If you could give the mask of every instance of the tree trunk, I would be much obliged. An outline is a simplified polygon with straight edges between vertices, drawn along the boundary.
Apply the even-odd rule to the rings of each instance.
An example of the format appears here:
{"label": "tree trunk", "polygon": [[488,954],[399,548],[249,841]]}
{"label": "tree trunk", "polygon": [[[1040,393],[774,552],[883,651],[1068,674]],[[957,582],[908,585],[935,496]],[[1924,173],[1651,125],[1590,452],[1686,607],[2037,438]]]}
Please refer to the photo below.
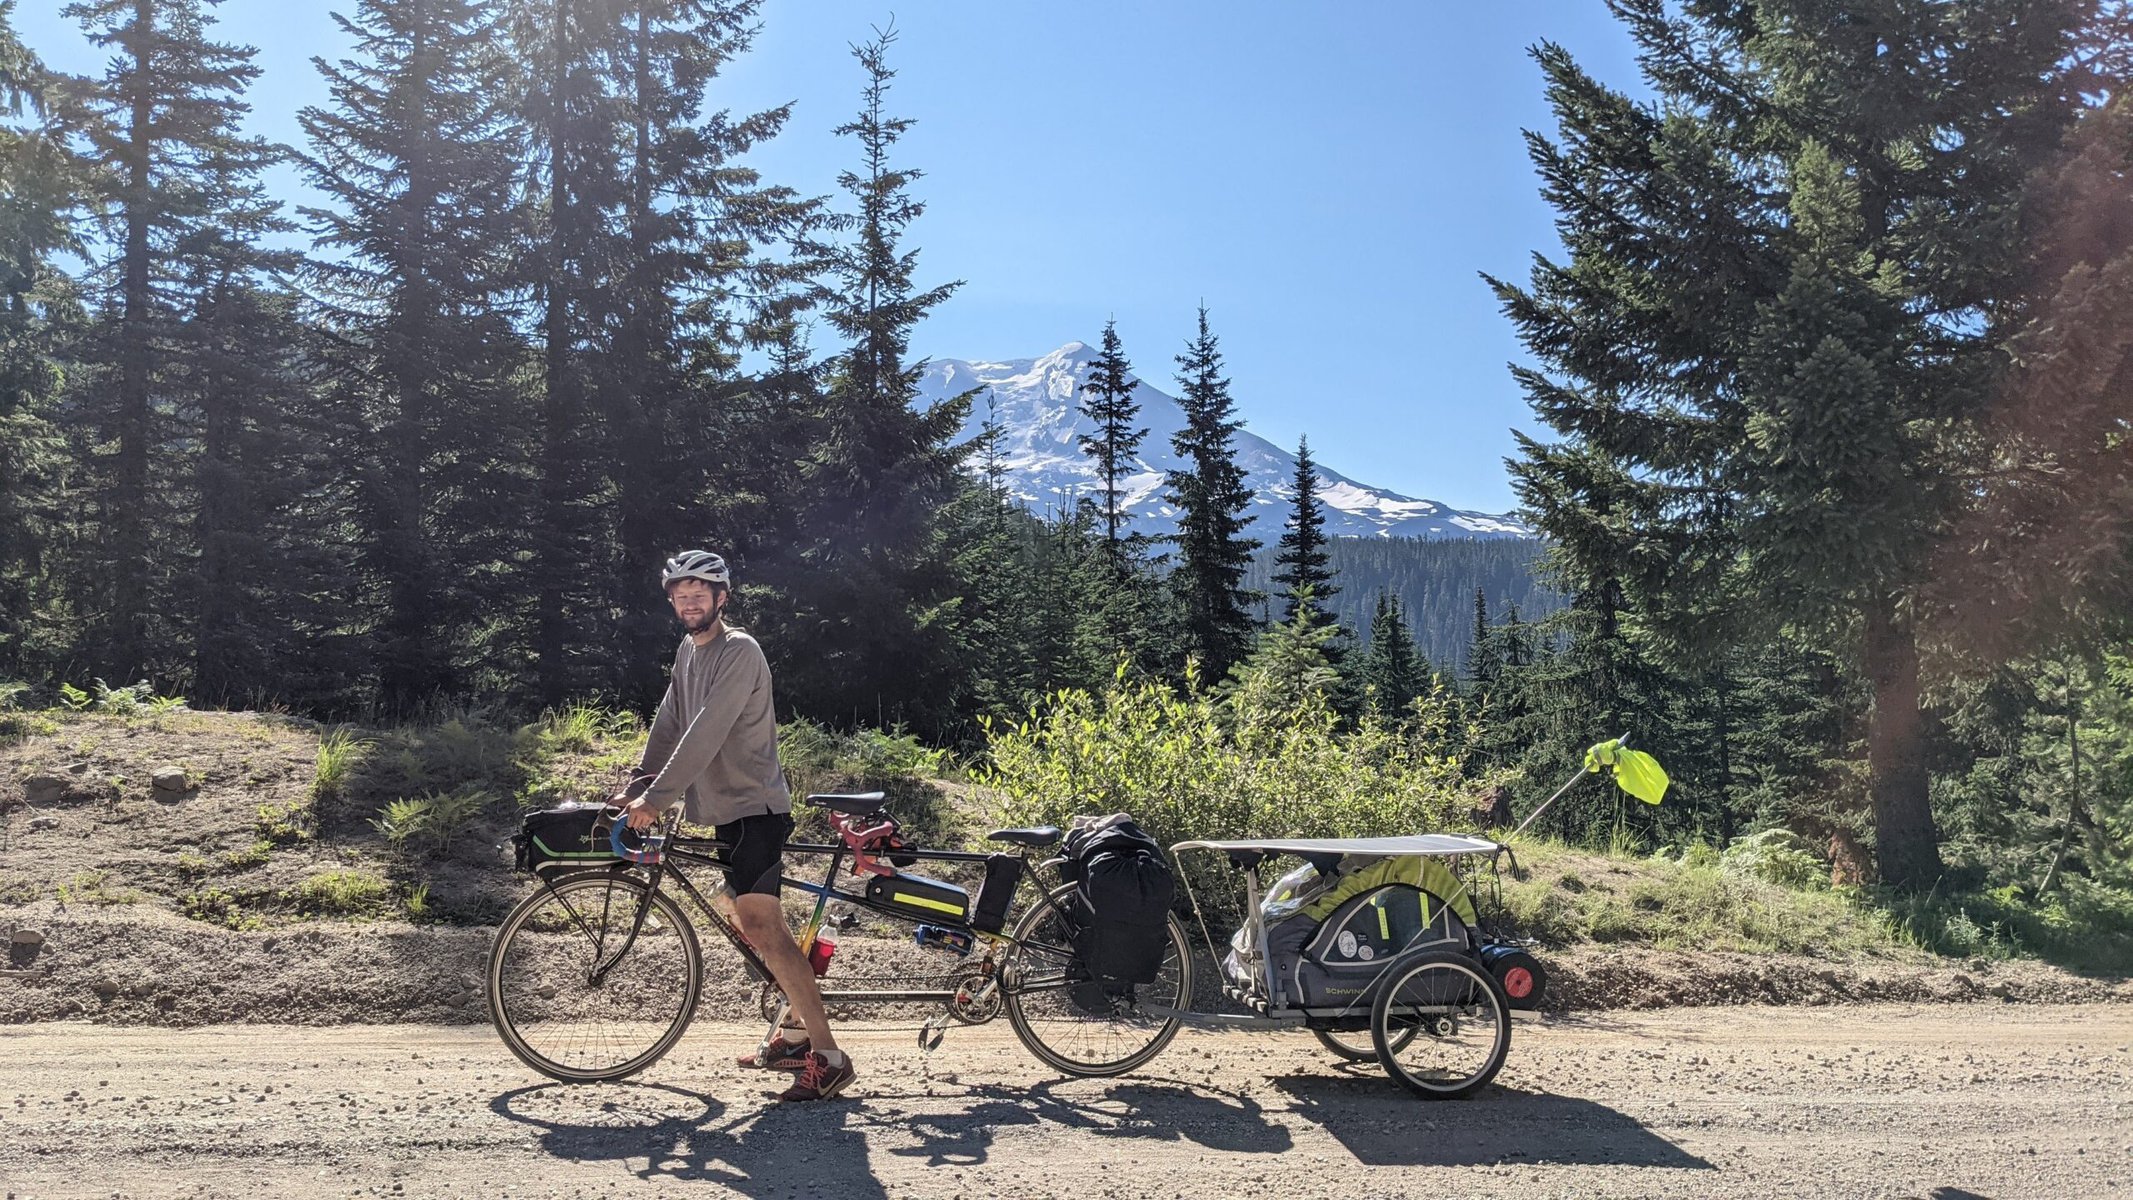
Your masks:
{"label": "tree trunk", "polygon": [[554,60],[547,128],[549,167],[549,214],[551,225],[544,281],[544,414],[541,459],[541,513],[535,539],[538,585],[536,651],[539,690],[545,704],[560,705],[568,693],[569,598],[563,585],[568,571],[584,567],[572,561],[573,541],[570,535],[572,478],[570,442],[575,435],[575,381],[572,375],[569,305],[571,290],[565,286],[565,272],[573,266],[564,245],[578,215],[571,211],[568,173],[573,167],[567,142],[567,96],[572,15],[570,0],[557,0],[554,9]]}
{"label": "tree trunk", "polygon": [[[424,106],[412,113],[401,219],[391,249],[396,280],[388,345],[379,362],[389,413],[379,434],[383,458],[374,468],[371,484],[377,492],[378,554],[388,586],[379,655],[379,700],[388,713],[412,712],[428,694],[449,686],[449,669],[432,631],[439,621],[437,580],[442,567],[430,541],[427,517],[431,418],[429,398],[434,388],[428,330],[440,303],[431,282],[428,238],[436,199],[429,152],[432,113]],[[418,0],[410,20],[409,91],[416,96],[429,95],[429,20]]]}
{"label": "tree trunk", "polygon": [[1870,791],[1876,832],[1876,859],[1881,882],[1903,889],[1922,889],[1934,883],[1942,873],[1937,834],[1929,801],[1920,700],[1919,661],[1915,636],[1906,619],[1897,614],[1895,597],[1885,597],[1869,603],[1865,613],[1865,666],[1875,692],[1869,730]]}
{"label": "tree trunk", "polygon": [[[239,382],[219,368],[208,374],[199,392],[201,445],[195,468],[197,564],[193,678],[188,694],[209,703],[227,703],[237,681],[231,662],[243,569],[230,546],[246,513],[238,455],[242,418]],[[227,318],[227,280],[223,280],[195,316],[201,335],[220,349],[224,336],[221,326]]]}
{"label": "tree trunk", "polygon": [[147,582],[151,575],[147,541],[148,480],[153,321],[150,264],[151,172],[154,138],[151,68],[147,53],[155,21],[152,0],[136,0],[132,35],[123,42],[132,49],[134,74],[122,219],[122,301],[116,485],[109,513],[113,595],[109,660],[117,681],[128,682],[145,675]]}

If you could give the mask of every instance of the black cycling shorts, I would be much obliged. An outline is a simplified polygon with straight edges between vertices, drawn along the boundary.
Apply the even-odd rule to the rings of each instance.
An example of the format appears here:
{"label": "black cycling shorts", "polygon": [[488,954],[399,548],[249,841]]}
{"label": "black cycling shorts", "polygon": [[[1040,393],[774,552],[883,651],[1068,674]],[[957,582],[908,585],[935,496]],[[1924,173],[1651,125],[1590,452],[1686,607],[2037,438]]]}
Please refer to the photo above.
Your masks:
{"label": "black cycling shorts", "polygon": [[715,827],[715,836],[729,845],[725,856],[728,883],[736,894],[759,894],[779,896],[783,849],[796,825],[789,813],[754,815]]}

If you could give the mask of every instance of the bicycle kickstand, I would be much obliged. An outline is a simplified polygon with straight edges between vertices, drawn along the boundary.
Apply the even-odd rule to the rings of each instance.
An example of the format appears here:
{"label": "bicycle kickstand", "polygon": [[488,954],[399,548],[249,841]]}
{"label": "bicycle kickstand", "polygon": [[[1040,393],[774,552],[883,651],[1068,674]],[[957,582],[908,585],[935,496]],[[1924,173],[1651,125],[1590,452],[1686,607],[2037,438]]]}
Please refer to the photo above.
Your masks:
{"label": "bicycle kickstand", "polygon": [[923,1054],[930,1056],[942,1043],[951,1018],[946,1013],[929,1018],[920,1028],[918,1034],[918,1045]]}

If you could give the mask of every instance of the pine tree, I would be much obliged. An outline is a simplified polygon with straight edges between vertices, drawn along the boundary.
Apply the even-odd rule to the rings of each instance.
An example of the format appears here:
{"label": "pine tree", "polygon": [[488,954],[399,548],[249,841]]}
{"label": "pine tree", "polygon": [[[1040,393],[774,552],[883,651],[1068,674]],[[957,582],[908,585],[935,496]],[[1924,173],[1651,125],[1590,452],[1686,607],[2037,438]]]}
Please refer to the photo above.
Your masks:
{"label": "pine tree", "polygon": [[1285,602],[1284,622],[1294,621],[1300,605],[1309,604],[1314,622],[1333,624],[1324,604],[1340,591],[1334,584],[1323,528],[1324,518],[1318,498],[1318,480],[1315,463],[1310,458],[1307,438],[1300,438],[1292,487],[1294,496],[1292,512],[1280,541],[1280,552],[1276,561],[1280,569],[1273,577]]}
{"label": "pine tree", "polygon": [[1849,634],[1875,690],[1868,749],[1880,873],[1886,883],[1924,888],[1942,873],[1924,756],[1919,645],[1929,551],[1974,501],[1985,408],[2008,358],[2007,304],[2023,286],[2016,223],[2025,182],[2091,98],[2107,94],[2081,27],[2094,6],[2053,0],[1877,6],[1871,18],[1806,16],[1781,6],[1674,9],[1659,0],[1618,2],[1657,100],[1642,105],[1588,77],[1559,46],[1538,50],[1561,136],[1529,140],[1569,251],[1568,263],[1537,262],[1529,289],[1494,284],[1541,368],[1516,371],[1531,403],[1562,441],[1524,441],[1515,473],[1527,508],[1587,573],[1619,572],[1626,602],[1675,644],[1705,653],[1790,626]]}
{"label": "pine tree", "polygon": [[1208,678],[1220,678],[1248,651],[1253,624],[1249,606],[1259,598],[1241,585],[1259,541],[1244,535],[1252,492],[1234,454],[1234,434],[1243,427],[1223,376],[1220,352],[1203,305],[1199,311],[1198,335],[1178,358],[1181,406],[1186,422],[1172,438],[1172,449],[1190,464],[1190,469],[1168,472],[1169,498],[1180,514],[1175,539],[1181,555],[1171,578],[1181,615],[1186,651],[1198,655]]}
{"label": "pine tree", "polygon": [[1146,427],[1134,428],[1141,409],[1133,394],[1135,383],[1115,327],[1115,319],[1106,323],[1099,352],[1084,385],[1080,413],[1095,424],[1095,431],[1078,439],[1081,449],[1095,460],[1101,485],[1095,503],[1104,525],[1106,549],[1119,576],[1127,574],[1131,549],[1120,528],[1126,520],[1120,481],[1133,470],[1135,453],[1148,431]]}
{"label": "pine tree", "polygon": [[55,574],[66,457],[57,408],[60,380],[55,314],[71,306],[71,290],[55,256],[77,249],[74,219],[86,180],[59,132],[46,123],[46,101],[55,81],[11,29],[13,0],[0,0],[0,105],[10,117],[30,119],[21,126],[0,125],[0,678],[41,678],[59,645],[78,635],[49,619],[46,607],[58,589]]}
{"label": "pine tree", "polygon": [[630,57],[621,39],[627,24],[614,0],[524,0],[509,7],[514,57],[522,67],[517,101],[530,141],[525,193],[543,197],[530,211],[533,253],[525,265],[539,313],[540,391],[536,470],[539,500],[529,525],[530,559],[524,586],[534,599],[534,667],[542,702],[557,706],[571,693],[605,682],[598,677],[620,657],[605,641],[615,624],[601,608],[618,565],[609,560],[614,520],[601,466],[611,457],[609,425],[591,393],[607,367],[604,336],[611,323],[626,182],[622,161],[628,116],[607,67]]}
{"label": "pine tree", "polygon": [[1501,655],[1493,640],[1484,588],[1476,587],[1472,600],[1473,622],[1470,636],[1466,677],[1477,688],[1482,688],[1495,681],[1501,670]]}
{"label": "pine tree", "polygon": [[206,260],[247,252],[252,241],[273,228],[274,205],[263,196],[256,176],[277,154],[265,141],[238,133],[244,88],[257,76],[252,49],[215,42],[207,34],[213,22],[202,0],[86,0],[62,11],[80,22],[94,45],[116,49],[103,76],[84,92],[80,121],[90,153],[108,165],[100,200],[110,214],[109,257],[96,268],[103,316],[88,352],[108,370],[92,373],[79,393],[86,433],[115,447],[96,462],[99,536],[77,575],[99,627],[89,658],[115,679],[181,674],[186,631],[180,615],[182,558],[167,536],[181,522],[187,441],[174,423],[177,387],[192,350],[183,317],[216,273]]}
{"label": "pine tree", "polygon": [[773,572],[790,605],[776,648],[781,689],[797,708],[835,721],[904,719],[918,725],[949,720],[958,707],[948,620],[954,577],[938,529],[938,514],[959,488],[961,449],[952,444],[970,404],[966,396],[919,411],[913,404],[924,363],[908,361],[909,337],[918,320],[952,294],[959,282],[918,290],[913,283],[918,252],[901,247],[908,228],[926,207],[909,193],[920,172],[892,165],[891,150],[913,121],[886,113],[893,28],[852,49],[867,77],[861,112],[837,131],[859,143],[861,169],[842,173],[839,183],[857,207],[834,224],[849,237],[819,248],[827,279],[821,297],[825,318],[849,345],[829,366],[818,438],[801,472],[802,527],[795,555]]}
{"label": "pine tree", "polygon": [[1380,712],[1399,714],[1428,687],[1428,671],[1418,655],[1398,599],[1380,592],[1370,629],[1368,649],[1360,665],[1361,682],[1370,691],[1373,703]]}
{"label": "pine tree", "polygon": [[[626,120],[626,181],[607,308],[612,314],[608,350],[592,376],[590,398],[606,423],[610,445],[607,468],[616,511],[616,564],[611,607],[624,615],[618,655],[624,697],[641,706],[655,701],[663,685],[673,623],[650,572],[664,556],[685,545],[713,542],[745,566],[776,540],[783,517],[764,511],[797,494],[790,448],[812,441],[809,420],[819,407],[812,370],[793,312],[801,304],[806,257],[774,252],[811,221],[815,204],[762,179],[738,160],[784,128],[790,105],[738,116],[703,112],[707,94],[728,62],[751,46],[759,5],[754,1],[626,0],[620,51],[609,66]],[[774,357],[767,379],[751,381],[741,361],[748,348],[768,346]]]}
{"label": "pine tree", "polygon": [[[306,175],[335,207],[308,211],[325,255],[311,268],[326,330],[323,356],[338,415],[334,428],[355,487],[361,619],[377,675],[377,700],[389,711],[406,711],[436,693],[479,682],[507,693],[525,681],[510,640],[531,621],[530,607],[503,564],[525,556],[524,517],[532,506],[524,417],[513,381],[526,360],[509,318],[523,233],[514,186],[523,134],[504,108],[494,18],[475,0],[362,0],[354,17],[340,19],[358,57],[322,67],[333,104],[300,114],[311,146]],[[543,570],[568,571],[572,565],[545,561]]]}

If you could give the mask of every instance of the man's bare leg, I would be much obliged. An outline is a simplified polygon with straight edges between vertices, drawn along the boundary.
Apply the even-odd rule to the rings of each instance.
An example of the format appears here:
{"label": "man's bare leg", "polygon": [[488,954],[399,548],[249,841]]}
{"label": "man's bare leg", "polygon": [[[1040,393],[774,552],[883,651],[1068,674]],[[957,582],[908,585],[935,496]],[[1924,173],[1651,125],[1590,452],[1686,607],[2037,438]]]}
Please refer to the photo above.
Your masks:
{"label": "man's bare leg", "polygon": [[793,1010],[807,1030],[811,1050],[838,1052],[813,970],[797,946],[775,896],[752,893],[735,896],[738,924],[783,991]]}

